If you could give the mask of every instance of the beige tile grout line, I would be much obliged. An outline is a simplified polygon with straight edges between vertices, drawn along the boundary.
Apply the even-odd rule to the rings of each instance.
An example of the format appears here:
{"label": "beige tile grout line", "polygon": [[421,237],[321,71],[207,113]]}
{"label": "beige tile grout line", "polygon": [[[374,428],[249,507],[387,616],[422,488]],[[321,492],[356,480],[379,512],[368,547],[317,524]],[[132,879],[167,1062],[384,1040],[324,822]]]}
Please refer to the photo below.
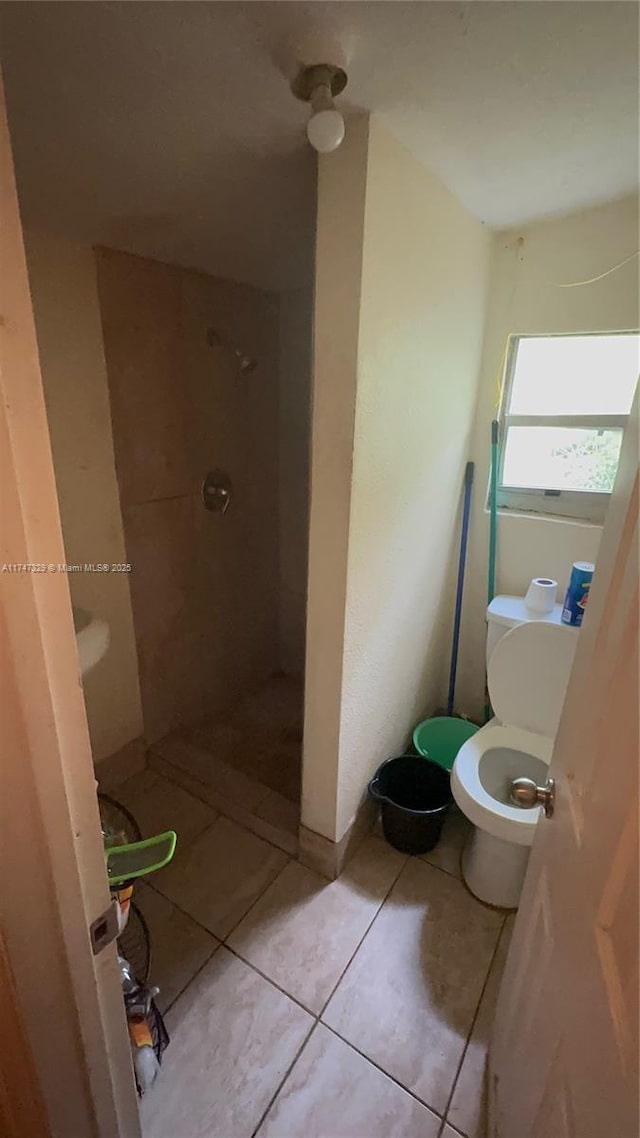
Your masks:
{"label": "beige tile grout line", "polygon": [[162,1012],[163,1017],[167,1015],[173,1008],[177,1002],[185,993],[187,989],[196,979],[204,969],[210,962],[215,954],[221,946],[221,942],[219,940],[213,947],[211,951],[206,958],[193,974],[186,982],[176,995],[167,1006],[164,1012]]}
{"label": "beige tile grout line", "polygon": [[[410,857],[414,857],[416,862],[436,871],[442,873],[447,877],[464,885],[464,883],[458,874],[426,860],[417,855],[407,855]],[[477,898],[475,898],[478,904],[483,906],[485,908],[491,908],[487,906]]]}
{"label": "beige tile grout line", "polygon": [[[271,793],[279,793],[271,787],[239,768],[224,760],[217,757],[213,750],[204,742],[200,743],[189,736],[188,730],[183,738],[187,745],[205,752],[217,763],[232,775],[236,774],[244,781],[263,791],[263,795],[256,801],[256,808],[264,803]],[[154,751],[155,744],[151,744],[148,749],[155,757],[168,765],[179,774],[181,773],[194,780],[206,789],[209,785],[196,775],[191,774],[178,764],[174,762],[159,751]],[[169,776],[150,766],[146,768],[171,781]],[[241,801],[236,804],[249,812],[253,813]],[[214,788],[210,787],[213,793],[217,793]],[[186,792],[194,794],[191,790]],[[174,784],[180,786],[180,782]],[[287,797],[281,793],[281,797]],[[185,791],[185,787],[180,787]],[[163,742],[159,739],[158,743]],[[226,797],[221,794],[220,797]]]}
{"label": "beige tile grout line", "polygon": [[[281,991],[301,1007],[317,1021],[320,1021],[329,1002],[349,967],[390,894],[406,864],[406,859],[393,879],[389,887],[380,901],[379,905],[353,951],[329,995],[318,1012],[306,1007],[302,1002],[282,988],[274,981],[227,943],[228,939],[253,908],[264,895],[268,889],[275,885],[285,866],[274,880],[253,903],[245,915],[226,936],[224,943],[226,948],[244,962],[251,967],[270,983]],[[307,867],[301,866],[306,872],[316,873]],[[320,873],[314,875],[321,877]]]}
{"label": "beige tile grout line", "polygon": [[[167,1007],[168,1012],[220,946],[224,946],[227,951],[245,964],[304,1011],[315,1020],[319,1020],[332,996],[394,886],[408,858],[404,862],[381,901],[375,913],[330,994],[319,1013],[308,1007],[263,972],[228,943],[229,939],[271,887],[275,886],[281,875],[291,862],[299,863],[306,872],[316,873],[289,856],[287,860],[272,881],[268,883],[254,900],[246,911],[222,938],[213,932],[171,898],[164,894],[158,885],[152,885],[150,881],[145,883],[185,917],[196,925],[210,937],[218,942],[207,959],[197,970]],[[215,825],[217,819],[197,835],[201,836]],[[315,874],[323,880],[322,875]]]}
{"label": "beige tile grout line", "polygon": [[381,912],[396,884],[399,878],[409,861],[409,855],[406,855],[397,873],[393,879],[380,904],[372,918],[364,933],[358,942],[345,967],[342,971],[338,979],[324,1003],[318,1015],[319,1020],[323,1016],[331,999],[344,978],[354,959],[372,928]]}
{"label": "beige tile grout line", "polygon": [[[157,893],[176,908],[179,912],[216,940],[227,947],[226,941],[235,931],[238,926],[249,914],[264,894],[278,879],[292,859],[282,851],[278,850],[287,859],[274,878],[266,884],[257,897],[251,902],[250,906],[223,937],[219,936],[190,913],[184,909],[179,904],[162,892],[160,886],[147,883]],[[207,829],[211,828],[217,823],[213,822]],[[204,830],[200,836],[206,832]]]}
{"label": "beige tile grout line", "polygon": [[301,1055],[317,1028],[319,1020],[315,1019],[310,1029],[295,1055],[284,1076],[278,1085],[266,1108],[260,1117],[258,1123],[251,1133],[251,1138],[257,1138],[258,1133],[281,1091],[301,1056]]}
{"label": "beige tile grout line", "polygon": [[[181,915],[186,917],[216,942],[210,953],[172,1000],[163,1013],[164,1016],[172,1009],[178,1000],[211,960],[213,956],[222,946],[231,955],[238,959],[312,1018],[317,1019],[316,1014],[259,969],[244,958],[224,940],[222,940],[174,902],[169,900],[164,894],[159,894],[178,911]],[[228,935],[231,936],[237,925],[237,923]],[[243,916],[238,923],[245,919]],[[276,878],[271,884],[275,884]]]}
{"label": "beige tile grout line", "polygon": [[[315,1020],[319,1020],[327,1005],[382,908],[408,860],[408,855],[380,902],[375,913],[331,991],[320,1012],[316,1012],[302,1003],[299,999],[287,991],[227,942],[240,925],[249,915],[270,888],[275,886],[281,875],[291,862],[302,864],[289,857],[272,881],[268,883],[254,900],[246,911],[222,938],[218,936],[191,914],[184,909],[176,902],[164,894],[159,886],[148,885],[167,902],[172,905],[184,916],[218,942],[208,958],[209,961],[218,947],[224,946],[227,951],[245,964],[304,1011]],[[167,1012],[171,1008],[208,961],[205,961],[197,970],[194,975],[184,986],[168,1007]],[[315,873],[307,867],[301,866],[306,872]],[[210,829],[216,822],[205,828]],[[315,875],[322,879],[321,875]]]}
{"label": "beige tile grout line", "polygon": [[[211,825],[215,823],[220,816],[232,822],[261,840],[264,841],[290,858],[293,856],[270,839],[252,830],[247,826],[230,815],[226,814],[222,808],[215,806],[203,796],[191,789],[187,790],[187,788],[178,781],[174,781],[170,776],[161,771],[157,771],[152,766],[144,769],[152,770],[158,776],[184,792],[191,795],[195,799],[205,805],[211,810],[216,813],[217,817]],[[247,813],[255,817],[257,821],[265,821],[261,819],[241,803],[229,799],[230,805],[247,811]],[[177,774],[184,773],[181,768],[172,763],[163,756],[158,756]],[[273,791],[269,788],[265,788],[265,797],[259,800],[256,804],[256,810],[265,802],[267,797],[273,793],[279,793]],[[206,784],[200,783],[200,784],[206,790]],[[191,776],[198,782],[195,776]],[[221,794],[220,798],[225,798]]]}
{"label": "beige tile grout line", "polygon": [[[487,972],[465,1044],[456,1072],[443,1116],[443,1123],[438,1138],[442,1138],[448,1115],[462,1067],[467,1053],[475,1025],[480,1012],[480,1007],[489,981],[490,973],[497,955],[499,946],[504,934],[508,913],[503,918],[493,953],[490,960]],[[458,1134],[457,1128],[452,1127]]]}
{"label": "beige tile grout line", "polygon": [[[335,1028],[331,1028],[330,1024],[326,1023],[321,1019],[327,1009],[337,990],[342,982],[347,971],[351,966],[356,955],[360,950],[376,922],[394,888],[396,883],[404,869],[409,863],[410,855],[408,854],[394,878],[378,908],[374,917],[361,938],[348,961],[325,1002],[318,1016],[318,1022],[347,1046],[373,1066],[382,1074],[386,1075],[386,1078],[391,1080],[398,1087],[422,1106],[425,1106],[436,1118],[441,1120],[442,1124],[440,1130],[438,1130],[438,1138],[441,1136],[444,1128],[446,1116],[446,1110],[449,1110],[450,1098],[446,1104],[445,1111],[442,1113],[424,1099],[420,1097],[407,1087],[381,1066],[369,1055],[365,1054],[349,1040],[344,1038]],[[493,962],[494,957],[497,952],[503,926],[501,926],[489,965],[481,993],[478,998],[477,1007],[470,1025],[468,1036],[462,1051],[462,1055],[465,1055],[474,1026],[483,995],[486,984]],[[456,875],[449,873],[448,869],[444,869],[440,866],[430,864],[430,861],[424,861],[420,858],[415,858],[431,869],[437,869],[442,873],[456,881],[458,880]],[[456,1086],[460,1069],[458,1068],[456,1074],[456,1078],[453,1082],[453,1087]],[[251,1138],[255,1138],[255,1134]]]}
{"label": "beige tile grout line", "polygon": [[[315,1029],[320,1024],[343,1043],[370,1064],[399,1088],[422,1106],[429,1110],[434,1117],[440,1120],[442,1125],[438,1132],[440,1136],[445,1124],[445,1115],[405,1086],[396,1078],[333,1028],[322,1020],[322,1016],[350,966],[382,910],[399,878],[409,861],[409,855],[407,855],[384,896],[375,914],[350,957],[319,1013],[314,1013],[300,1005],[315,1018],[313,1027],[272,1097],[256,1128],[253,1132],[252,1138],[256,1137],[267,1116]],[[300,1003],[247,961],[243,961],[295,1002]],[[470,1036],[477,1013],[477,1008],[469,1030]],[[487,978],[495,953],[495,949],[488,967]],[[478,1002],[478,1008],[486,983],[486,978]],[[500,929],[496,943],[496,949],[501,933]],[[467,1038],[464,1051],[469,1043]],[[435,869],[440,867],[430,866]]]}
{"label": "beige tile grout line", "polygon": [[[257,1125],[252,1134],[251,1138],[256,1138],[256,1137],[268,1114],[274,1104],[299,1058],[304,1048],[307,1044],[313,1033],[321,1022],[321,1017],[325,1010],[329,1001],[338,987],[356,955],[387,900],[399,877],[406,865],[408,860],[408,855],[404,860],[401,865],[380,902],[379,906],[362,936],[359,940],[353,952],[350,956],[336,983],[333,987],[327,999],[322,1006],[319,1013],[310,1012],[309,1014],[313,1015],[314,1019],[313,1025],[303,1044],[298,1051],[295,1058],[277,1087],[266,1109],[263,1113]],[[322,1023],[322,1026],[326,1028],[328,1026]],[[357,843],[359,848],[362,843]],[[246,960],[247,965],[251,966]],[[310,1010],[305,1008],[306,1012]],[[349,1043],[345,1045],[351,1046]]]}
{"label": "beige tile grout line", "polygon": [[[495,958],[506,920],[506,915],[499,930],[495,945],[471,1023],[460,1062],[457,1068],[451,1091],[443,1113],[418,1096],[368,1056],[363,1053],[352,1043],[343,1037],[333,1028],[322,1020],[327,1007],[359,950],[379,916],[401,874],[412,856],[408,854],[371,922],[362,937],[319,1014],[318,1019],[325,1027],[395,1083],[404,1091],[443,1121],[439,1134],[440,1138],[446,1122],[446,1115],[449,1108],[464,1056],[467,1050],[471,1036],[479,1011],[480,1005],[488,980],[490,971]],[[432,869],[438,870],[454,880],[459,880],[456,876],[443,869],[423,860],[422,863]]]}
{"label": "beige tile grout line", "polygon": [[[209,929],[180,906],[161,893],[159,889],[153,890],[175,908],[180,914],[188,919],[216,942],[212,950],[205,961],[200,965],[167,1007],[163,1015],[169,1012],[191,984],[210,961],[219,948],[224,947],[227,952],[237,958],[307,1014],[315,1020],[316,1014],[245,958],[227,943],[226,939],[221,939]],[[230,937],[238,926],[246,917],[268,889],[276,882],[286,866],[283,866],[274,880],[267,885],[263,891],[246,912],[226,935]]]}
{"label": "beige tile grout line", "polygon": [[239,960],[298,1007],[306,1013],[315,1023],[318,1018],[316,1014],[306,1006],[297,998],[288,992],[276,982],[259,969],[256,965],[251,963],[242,956],[237,951],[224,942],[222,945],[228,953],[232,955]]}
{"label": "beige tile grout line", "polygon": [[320,1024],[327,1030],[392,1082],[407,1095],[422,1106],[429,1110],[430,1113],[443,1122],[445,1121],[444,1116],[440,1111],[403,1084],[378,1063],[362,1051],[355,1045],[344,1037],[335,1029],[321,1020],[319,1020]]}
{"label": "beige tile grout line", "polygon": [[[203,746],[199,749],[206,751],[221,765],[233,775],[234,773],[263,790],[263,795],[256,803],[256,808],[261,805],[271,793],[276,793],[272,789],[221,759],[217,758],[209,749]],[[152,751],[155,745],[151,744],[148,751],[153,752],[154,758],[159,759],[170,767],[178,775],[182,774],[200,784],[203,788],[211,790],[214,794],[218,793],[204,781],[169,759],[160,752]],[[196,794],[193,790],[189,790],[178,781],[173,784],[206,804],[212,809],[218,809],[205,799]],[[149,765],[146,769],[150,770],[160,777],[168,781],[173,781],[170,776]],[[253,812],[241,803],[230,799],[231,803],[247,810],[248,814]],[[192,742],[188,738],[187,743]],[[191,744],[197,747],[199,744]],[[226,797],[220,793],[220,797]]]}

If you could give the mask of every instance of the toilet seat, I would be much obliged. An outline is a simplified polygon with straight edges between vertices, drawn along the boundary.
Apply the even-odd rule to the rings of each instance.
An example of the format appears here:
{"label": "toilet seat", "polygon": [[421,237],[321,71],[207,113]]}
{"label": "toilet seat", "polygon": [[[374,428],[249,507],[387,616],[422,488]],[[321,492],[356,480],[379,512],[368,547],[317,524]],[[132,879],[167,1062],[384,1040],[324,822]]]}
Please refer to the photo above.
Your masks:
{"label": "toilet seat", "polygon": [[567,684],[573,662],[577,639],[566,626],[539,622],[532,622],[515,627],[500,639],[490,658],[487,671],[487,683],[493,709],[500,722],[551,738],[556,737]]}
{"label": "toilet seat", "polygon": [[553,739],[516,727],[500,724],[494,719],[463,744],[456,758],[451,775],[451,789],[457,805],[473,824],[493,836],[521,846],[531,846],[541,808],[537,807],[527,810],[500,802],[485,789],[480,778],[480,763],[485,754],[492,749],[503,748],[529,755],[549,766],[553,748]]}

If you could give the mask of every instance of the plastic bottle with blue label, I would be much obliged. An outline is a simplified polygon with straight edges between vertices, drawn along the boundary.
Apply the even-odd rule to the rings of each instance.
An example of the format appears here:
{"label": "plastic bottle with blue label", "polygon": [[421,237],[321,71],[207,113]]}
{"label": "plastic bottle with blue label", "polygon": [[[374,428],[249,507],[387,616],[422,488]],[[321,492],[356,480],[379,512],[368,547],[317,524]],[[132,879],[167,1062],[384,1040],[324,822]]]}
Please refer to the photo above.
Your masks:
{"label": "plastic bottle with blue label", "polygon": [[563,623],[576,627],[581,626],[588,599],[595,567],[593,563],[585,562],[574,562],[572,569],[570,581],[567,591],[561,618]]}

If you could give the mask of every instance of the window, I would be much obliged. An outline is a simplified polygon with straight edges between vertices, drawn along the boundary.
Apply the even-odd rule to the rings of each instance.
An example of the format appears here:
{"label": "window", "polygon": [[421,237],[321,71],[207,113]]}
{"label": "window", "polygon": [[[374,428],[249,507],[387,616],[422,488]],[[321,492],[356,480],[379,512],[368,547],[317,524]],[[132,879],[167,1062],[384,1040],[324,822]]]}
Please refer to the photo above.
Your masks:
{"label": "window", "polygon": [[633,333],[541,336],[514,336],[510,338],[501,411],[501,452],[498,485],[498,507],[570,517],[602,522],[616,475],[623,432],[631,408],[639,371],[640,335]]}

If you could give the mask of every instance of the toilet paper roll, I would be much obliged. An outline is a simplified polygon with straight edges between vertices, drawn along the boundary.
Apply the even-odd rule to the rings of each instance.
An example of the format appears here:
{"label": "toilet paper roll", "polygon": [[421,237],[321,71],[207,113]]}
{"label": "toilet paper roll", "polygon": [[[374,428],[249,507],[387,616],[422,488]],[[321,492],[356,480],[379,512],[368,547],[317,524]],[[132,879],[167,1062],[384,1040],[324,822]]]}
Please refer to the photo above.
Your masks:
{"label": "toilet paper roll", "polygon": [[525,597],[525,604],[528,609],[539,614],[549,614],[553,609],[557,599],[557,595],[558,585],[557,581],[547,578],[535,578],[532,579]]}

